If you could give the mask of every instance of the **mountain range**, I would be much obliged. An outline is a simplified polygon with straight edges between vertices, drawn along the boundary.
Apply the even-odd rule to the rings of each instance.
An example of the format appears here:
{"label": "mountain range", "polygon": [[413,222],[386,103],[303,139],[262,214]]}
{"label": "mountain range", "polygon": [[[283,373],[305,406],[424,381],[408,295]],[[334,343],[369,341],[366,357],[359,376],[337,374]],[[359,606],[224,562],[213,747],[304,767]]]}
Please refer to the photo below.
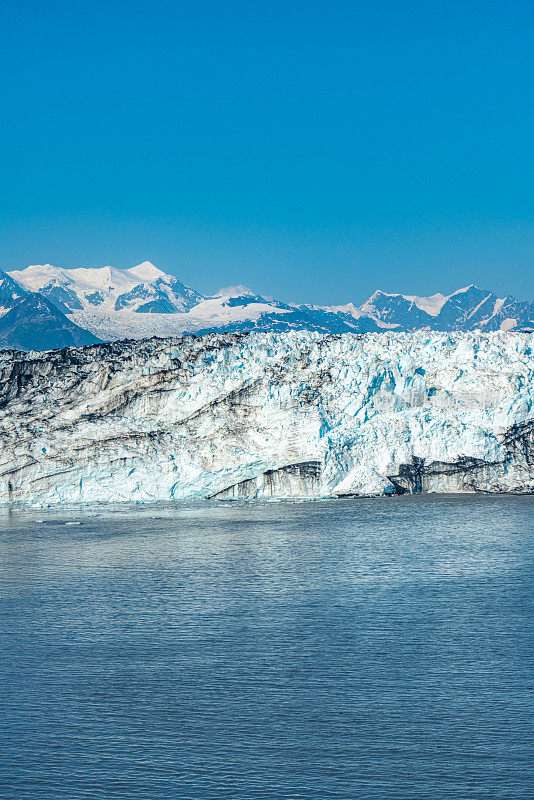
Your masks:
{"label": "mountain range", "polygon": [[490,291],[471,284],[448,295],[440,294],[424,297],[376,291],[363,305],[322,306],[284,302],[260,295],[244,286],[228,287],[209,297],[187,286],[174,276],[167,274],[148,261],[130,268],[120,269],[111,267],[66,269],[49,265],[34,265],[23,269],[0,273],[0,348],[44,350],[128,338],[139,339],[154,336],[168,336],[183,333],[200,334],[213,332],[309,330],[324,333],[430,330],[434,331],[513,330],[517,331],[534,329],[534,302],[517,300],[509,295],[501,299]]}

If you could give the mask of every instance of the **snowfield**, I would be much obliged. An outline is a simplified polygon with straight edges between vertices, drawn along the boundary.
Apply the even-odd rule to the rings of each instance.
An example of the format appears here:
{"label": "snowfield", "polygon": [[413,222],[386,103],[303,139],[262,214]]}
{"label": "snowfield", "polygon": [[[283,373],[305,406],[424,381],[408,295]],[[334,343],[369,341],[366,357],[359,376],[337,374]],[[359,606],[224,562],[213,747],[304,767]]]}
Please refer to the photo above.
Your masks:
{"label": "snowfield", "polygon": [[121,342],[37,353],[0,352],[0,500],[51,503],[66,501],[146,501],[188,498],[237,498],[328,497],[416,492],[534,492],[534,333],[440,333],[423,331],[330,335],[293,331],[286,333],[216,334]]}

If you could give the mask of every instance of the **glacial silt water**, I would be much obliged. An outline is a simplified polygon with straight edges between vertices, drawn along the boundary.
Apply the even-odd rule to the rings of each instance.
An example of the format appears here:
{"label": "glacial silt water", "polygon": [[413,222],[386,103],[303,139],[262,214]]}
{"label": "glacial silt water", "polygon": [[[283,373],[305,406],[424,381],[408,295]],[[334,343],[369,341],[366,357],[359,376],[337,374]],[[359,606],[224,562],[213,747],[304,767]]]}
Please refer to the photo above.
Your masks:
{"label": "glacial silt water", "polygon": [[534,499],[530,497],[450,495],[290,503],[203,503],[184,505],[61,507],[47,510],[5,509],[1,511],[0,793],[5,800],[329,800],[524,800],[531,797],[532,633]]}

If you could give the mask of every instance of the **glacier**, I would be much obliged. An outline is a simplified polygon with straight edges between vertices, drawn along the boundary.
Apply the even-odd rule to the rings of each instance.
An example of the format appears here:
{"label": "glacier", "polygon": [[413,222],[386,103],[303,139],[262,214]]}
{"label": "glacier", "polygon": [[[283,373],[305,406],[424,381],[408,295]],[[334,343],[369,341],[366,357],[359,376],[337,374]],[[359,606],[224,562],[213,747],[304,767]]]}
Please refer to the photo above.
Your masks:
{"label": "glacier", "polygon": [[302,331],[282,333],[227,333],[132,340],[42,352],[0,352],[0,502],[46,503],[90,501],[148,501],[211,498],[224,499],[328,498],[426,492],[534,492],[534,333],[399,332],[324,334]]}

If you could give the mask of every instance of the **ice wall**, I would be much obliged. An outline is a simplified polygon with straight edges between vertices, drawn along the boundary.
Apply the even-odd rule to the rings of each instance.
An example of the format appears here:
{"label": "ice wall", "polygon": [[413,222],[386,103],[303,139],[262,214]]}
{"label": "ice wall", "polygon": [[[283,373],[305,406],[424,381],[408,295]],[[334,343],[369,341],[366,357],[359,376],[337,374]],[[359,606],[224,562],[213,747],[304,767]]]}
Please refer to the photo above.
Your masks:
{"label": "ice wall", "polygon": [[135,501],[181,498],[327,497],[345,495],[377,495],[397,492],[534,491],[534,333],[430,333],[421,331],[410,334],[397,333],[324,335],[302,332],[279,334],[228,334],[119,342],[82,348],[28,354],[7,352],[0,354],[0,501],[49,502],[94,500]]}

